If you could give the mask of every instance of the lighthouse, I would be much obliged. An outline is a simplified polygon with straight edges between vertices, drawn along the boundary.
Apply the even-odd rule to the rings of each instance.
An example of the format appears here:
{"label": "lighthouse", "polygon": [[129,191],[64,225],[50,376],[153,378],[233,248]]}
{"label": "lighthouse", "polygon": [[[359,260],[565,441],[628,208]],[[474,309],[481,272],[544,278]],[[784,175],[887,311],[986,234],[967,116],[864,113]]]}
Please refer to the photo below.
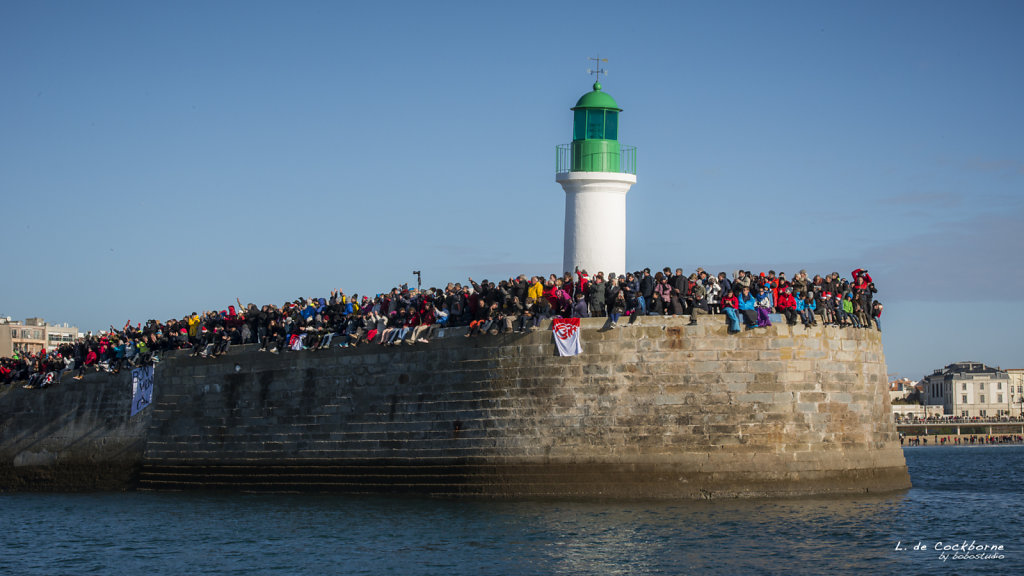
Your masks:
{"label": "lighthouse", "polygon": [[634,147],[620,144],[618,140],[620,108],[612,97],[603,91],[600,82],[595,82],[593,90],[583,95],[573,108],[573,139],[571,144],[558,145],[556,159],[556,180],[565,191],[564,271],[585,270],[592,275],[602,270],[606,277],[613,272],[620,276],[626,272],[626,195],[636,180],[636,151]]}

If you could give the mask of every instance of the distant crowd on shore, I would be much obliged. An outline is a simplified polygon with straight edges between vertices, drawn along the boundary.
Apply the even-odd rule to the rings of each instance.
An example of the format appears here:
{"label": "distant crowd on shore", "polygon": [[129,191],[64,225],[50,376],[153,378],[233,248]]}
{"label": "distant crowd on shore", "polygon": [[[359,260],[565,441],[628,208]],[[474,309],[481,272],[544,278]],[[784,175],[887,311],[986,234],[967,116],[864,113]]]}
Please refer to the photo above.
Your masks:
{"label": "distant crowd on shore", "polygon": [[46,387],[68,373],[81,380],[89,369],[112,372],[158,362],[160,352],[187,348],[194,357],[217,357],[234,345],[258,344],[261,351],[274,352],[368,345],[422,345],[445,327],[467,326],[466,337],[535,330],[543,321],[553,318],[605,317],[613,329],[625,319],[648,315],[689,315],[691,324],[702,314],[724,314],[731,333],[770,326],[772,314],[780,314],[788,325],[823,325],[881,330],[882,304],[873,298],[877,291],[867,269],[855,269],[848,279],[836,272],[810,277],[804,269],[787,279],[785,273],[735,271],[730,279],[725,273],[711,274],[700,268],[689,274],[667,267],[653,274],[648,269],[620,276],[599,272],[592,277],[584,270],[544,277],[522,275],[497,282],[448,283],[444,288],[410,289],[404,285],[371,297],[332,291],[328,297],[299,298],[281,305],[242,305],[238,298],[234,307],[162,321],[152,320],[87,336],[42,352],[0,359],[0,384],[24,381],[26,387]]}
{"label": "distant crowd on shore", "polygon": [[[980,435],[958,436],[940,435],[934,436],[931,445],[936,446],[959,445],[988,445],[1019,444],[1024,443],[1024,436],[1011,434],[1001,434],[999,435]],[[905,436],[900,433],[900,441],[901,445],[910,446],[926,446],[930,444],[927,436]]]}

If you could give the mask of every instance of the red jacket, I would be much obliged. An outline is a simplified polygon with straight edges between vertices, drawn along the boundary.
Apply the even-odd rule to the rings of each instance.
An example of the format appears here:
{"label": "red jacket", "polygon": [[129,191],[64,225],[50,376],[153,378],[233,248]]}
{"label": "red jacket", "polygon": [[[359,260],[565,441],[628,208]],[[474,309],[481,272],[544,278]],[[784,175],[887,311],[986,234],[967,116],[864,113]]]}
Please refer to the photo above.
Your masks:
{"label": "red jacket", "polygon": [[[854,287],[859,288],[866,288],[868,284],[873,282],[871,276],[859,268],[852,272],[853,281]],[[859,282],[857,280],[858,275],[863,274],[863,281]]]}
{"label": "red jacket", "polygon": [[721,298],[721,305],[723,309],[727,308],[738,309],[738,299],[734,293],[730,292]]}
{"label": "red jacket", "polygon": [[777,303],[777,307],[781,309],[796,309],[796,302],[794,297],[791,293],[783,292],[785,291],[779,293]]}
{"label": "red jacket", "polygon": [[557,293],[558,289],[553,285],[549,288],[545,288],[543,295],[548,300],[552,307],[556,307],[558,304],[558,297]]}
{"label": "red jacket", "polygon": [[436,314],[433,308],[428,309],[426,308],[421,308],[416,315],[418,317],[419,323],[426,325],[430,325],[436,323]]}
{"label": "red jacket", "polygon": [[576,284],[578,288],[578,293],[587,294],[587,285],[589,281],[589,276],[580,271],[576,272],[577,280]]}

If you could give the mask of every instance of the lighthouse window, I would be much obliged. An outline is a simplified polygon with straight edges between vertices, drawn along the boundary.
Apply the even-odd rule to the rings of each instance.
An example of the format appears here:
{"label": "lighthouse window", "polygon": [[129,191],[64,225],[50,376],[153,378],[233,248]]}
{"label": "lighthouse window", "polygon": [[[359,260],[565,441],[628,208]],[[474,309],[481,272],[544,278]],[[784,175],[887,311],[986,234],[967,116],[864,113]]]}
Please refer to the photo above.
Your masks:
{"label": "lighthouse window", "polygon": [[617,140],[618,112],[613,110],[595,109],[576,109],[574,113],[573,140],[600,139]]}
{"label": "lighthouse window", "polygon": [[573,140],[584,140],[586,137],[586,123],[587,109],[578,109],[574,111],[574,127]]}
{"label": "lighthouse window", "polygon": [[617,117],[618,113],[614,111],[607,111],[605,117],[605,139],[613,140],[617,140]]}
{"label": "lighthouse window", "polygon": [[587,125],[587,139],[604,139],[604,122],[605,110],[588,110]]}

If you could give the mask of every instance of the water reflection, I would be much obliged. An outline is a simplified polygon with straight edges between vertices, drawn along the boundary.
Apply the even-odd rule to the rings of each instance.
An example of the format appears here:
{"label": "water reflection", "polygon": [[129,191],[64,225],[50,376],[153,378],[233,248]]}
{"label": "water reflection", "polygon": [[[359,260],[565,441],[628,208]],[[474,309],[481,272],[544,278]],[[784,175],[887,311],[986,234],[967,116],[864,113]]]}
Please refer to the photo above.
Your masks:
{"label": "water reflection", "polygon": [[[0,494],[0,574],[100,573],[105,574],[238,574],[269,575],[318,574],[516,575],[583,574],[847,574],[1024,573],[1024,487],[1015,476],[1024,466],[1024,448],[927,448],[905,451],[915,488],[894,494],[772,500],[732,500],[705,502],[491,502],[320,495],[250,495],[229,493],[47,494]],[[912,553],[893,550],[898,543],[966,541],[1003,543],[1007,558],[996,563],[942,564],[933,549]]]}
{"label": "water reflection", "polygon": [[536,505],[514,505],[494,516],[512,524],[512,531],[526,534],[526,544],[539,544],[539,548],[520,547],[517,554],[533,558],[534,568],[544,567],[549,574],[581,574],[742,573],[762,570],[771,565],[789,566],[787,573],[800,573],[804,566],[808,573],[820,573],[822,569],[850,567],[879,568],[892,533],[882,534],[880,543],[862,559],[863,554],[836,553],[856,542],[879,540],[879,529],[896,518],[905,498],[904,495],[775,500],[696,502],[666,506],[658,501],[646,504],[562,503],[539,509]]}

